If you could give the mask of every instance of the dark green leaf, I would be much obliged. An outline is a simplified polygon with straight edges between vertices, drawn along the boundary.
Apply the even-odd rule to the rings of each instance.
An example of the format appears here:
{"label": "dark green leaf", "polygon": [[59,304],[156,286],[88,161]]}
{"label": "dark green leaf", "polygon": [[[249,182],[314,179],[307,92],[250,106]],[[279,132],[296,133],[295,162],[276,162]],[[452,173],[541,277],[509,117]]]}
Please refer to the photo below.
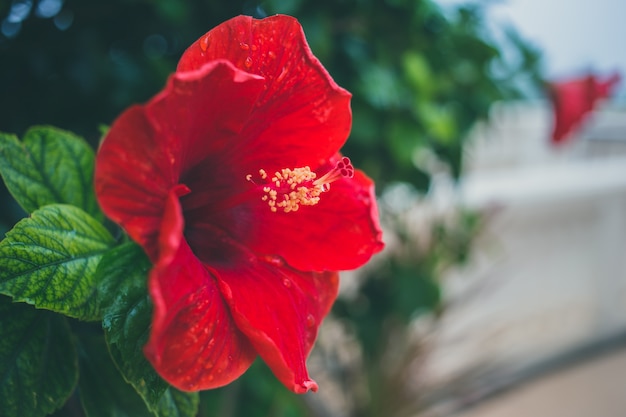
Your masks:
{"label": "dark green leaf", "polygon": [[141,247],[132,241],[128,241],[107,251],[102,258],[96,270],[96,279],[98,287],[98,301],[104,311],[104,319],[105,329],[110,323],[117,311],[122,310],[137,297],[147,295],[146,281],[151,264]]}
{"label": "dark green leaf", "polygon": [[0,293],[11,296],[17,301],[24,301],[37,307],[51,310],[84,320],[93,320],[101,318],[96,297],[95,271],[102,254],[114,243],[112,237],[102,225],[79,208],[67,205],[49,205],[32,213],[31,217],[25,219],[17,223],[0,244]]}
{"label": "dark green leaf", "polygon": [[99,293],[102,297],[100,303],[105,309],[103,324],[110,353],[125,379],[135,388],[150,410],[160,417],[179,417],[194,416],[198,407],[198,398],[196,394],[183,393],[175,390],[159,377],[144,356],[143,348],[147,341],[152,314],[152,306],[147,294],[146,281],[150,263],[140,247],[130,241],[112,250],[104,256],[98,268],[97,277],[100,284]]}
{"label": "dark green leaf", "polygon": [[110,266],[109,278],[118,283],[117,290],[110,306],[105,312],[103,324],[110,353],[125,379],[138,391],[150,409],[154,410],[168,386],[156,373],[151,365],[144,356],[143,347],[147,342],[152,313],[152,306],[149,300],[146,287],[146,279],[149,263],[141,251],[135,246],[130,244],[121,247],[126,247],[128,254],[124,254],[120,251],[114,251],[119,255],[109,257],[102,262]]}
{"label": "dark green leaf", "polygon": [[196,416],[199,406],[199,397],[198,393],[191,393],[179,391],[170,386],[164,393],[156,408],[156,415],[159,417],[192,417]]}
{"label": "dark green leaf", "polygon": [[71,393],[78,379],[78,370],[77,357],[70,330],[65,318],[45,311],[37,310],[27,304],[13,304],[8,297],[0,297],[0,362],[0,417],[32,417],[45,416],[63,405]]}
{"label": "dark green leaf", "polygon": [[93,188],[94,152],[83,139],[69,132],[46,126],[36,126],[27,131],[21,143],[15,135],[0,133],[0,173],[8,189],[19,204],[30,213],[47,204],[61,203],[74,205],[81,208],[99,221],[104,219],[96,201]]}
{"label": "dark green leaf", "polygon": [[79,356],[81,372],[78,387],[80,398],[86,417],[144,417],[153,416],[147,408],[144,402],[131,385],[126,382],[112,361],[106,346],[104,338],[100,335],[81,336]]}

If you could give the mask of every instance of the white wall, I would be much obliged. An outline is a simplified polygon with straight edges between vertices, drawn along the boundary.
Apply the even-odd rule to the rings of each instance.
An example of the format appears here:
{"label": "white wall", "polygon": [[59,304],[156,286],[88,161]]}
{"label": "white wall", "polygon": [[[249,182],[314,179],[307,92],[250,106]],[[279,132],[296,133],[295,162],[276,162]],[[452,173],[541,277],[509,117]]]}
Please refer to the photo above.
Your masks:
{"label": "white wall", "polygon": [[485,214],[485,227],[475,246],[475,255],[471,263],[463,268],[449,273],[444,284],[448,307],[431,340],[432,351],[427,359],[421,379],[432,385],[440,385],[468,375],[505,379],[529,366],[587,344],[626,332],[626,109],[604,107],[590,119],[578,137],[564,147],[556,149],[549,145],[551,118],[548,106],[543,103],[517,103],[495,108],[492,125],[478,127],[468,154],[467,172],[459,190],[462,203]]}

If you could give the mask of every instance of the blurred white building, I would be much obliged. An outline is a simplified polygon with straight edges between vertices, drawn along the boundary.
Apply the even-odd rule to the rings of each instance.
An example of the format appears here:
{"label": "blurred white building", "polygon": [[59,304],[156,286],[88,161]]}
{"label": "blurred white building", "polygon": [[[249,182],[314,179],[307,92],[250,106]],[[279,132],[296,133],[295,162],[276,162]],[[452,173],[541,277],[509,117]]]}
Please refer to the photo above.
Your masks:
{"label": "blurred white building", "polygon": [[[485,213],[485,226],[475,246],[472,261],[464,268],[450,272],[444,283],[447,309],[430,340],[430,351],[420,377],[442,399],[451,400],[453,409],[466,402],[472,402],[530,376],[587,358],[611,346],[626,348],[626,107],[606,106],[592,114],[580,132],[568,143],[555,149],[549,142],[552,120],[549,105],[543,102],[496,105],[490,124],[476,127],[467,155],[467,170],[459,189],[461,204]],[[563,409],[552,415],[573,415]],[[626,375],[622,375],[621,386],[626,385]]]}

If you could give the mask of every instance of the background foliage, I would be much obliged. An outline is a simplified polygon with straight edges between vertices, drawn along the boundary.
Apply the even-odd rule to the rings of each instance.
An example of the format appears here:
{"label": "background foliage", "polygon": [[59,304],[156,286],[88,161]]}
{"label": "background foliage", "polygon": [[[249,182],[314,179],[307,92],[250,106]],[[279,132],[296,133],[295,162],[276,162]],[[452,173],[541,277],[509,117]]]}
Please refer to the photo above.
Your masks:
{"label": "background foliage", "polygon": [[[517,97],[520,78],[540,83],[539,54],[512,31],[497,43],[486,28],[481,7],[467,6],[446,10],[429,0],[268,0],[264,1],[88,0],[13,0],[0,3],[0,131],[23,135],[32,124],[51,124],[79,134],[96,148],[101,129],[131,104],[146,101],[160,89],[186,47],[211,28],[229,18],[242,13],[259,17],[280,12],[300,19],[312,49],[339,84],[353,93],[353,132],[343,152],[377,181],[379,193],[384,193],[403,183],[407,201],[427,193],[433,172],[444,170],[457,179],[462,173],[464,139],[476,120],[486,117],[493,101]],[[327,376],[349,397],[343,415],[394,415],[413,402],[404,397],[402,367],[417,354],[408,334],[408,324],[423,311],[440,311],[440,294],[437,277],[443,267],[463,260],[470,250],[477,218],[465,212],[445,221],[434,220],[426,233],[428,244],[419,246],[405,229],[406,210],[382,202],[384,222],[400,243],[361,275],[357,293],[337,301],[332,319],[352,341],[361,358],[353,368],[332,361],[334,353],[322,346],[314,358],[335,369]],[[227,388],[201,393],[200,416],[270,416],[332,415],[338,411],[322,403],[318,397],[292,395],[280,385],[262,363],[258,363],[242,378]],[[4,188],[0,190],[0,232],[7,232],[25,214]],[[87,362],[86,350],[102,354],[102,336],[99,332],[75,346],[80,364]],[[81,415],[81,408],[71,401],[58,415]],[[103,364],[88,362],[85,368],[97,375]],[[78,385],[88,392],[96,389],[83,380]],[[85,409],[97,409],[96,397]],[[392,351],[396,362],[387,360]]]}

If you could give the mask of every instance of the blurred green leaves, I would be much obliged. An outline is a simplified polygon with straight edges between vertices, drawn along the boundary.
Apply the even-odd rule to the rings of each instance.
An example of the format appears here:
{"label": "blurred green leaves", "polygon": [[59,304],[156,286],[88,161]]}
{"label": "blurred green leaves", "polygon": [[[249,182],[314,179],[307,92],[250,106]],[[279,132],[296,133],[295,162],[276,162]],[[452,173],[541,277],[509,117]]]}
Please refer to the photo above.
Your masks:
{"label": "blurred green leaves", "polygon": [[9,298],[0,295],[0,359],[0,374],[2,378],[0,382],[0,415],[9,417],[28,416],[41,416],[49,414],[63,405],[70,395],[78,379],[78,369],[77,356],[68,324],[64,317],[43,311],[38,311],[26,304],[12,304]]}

